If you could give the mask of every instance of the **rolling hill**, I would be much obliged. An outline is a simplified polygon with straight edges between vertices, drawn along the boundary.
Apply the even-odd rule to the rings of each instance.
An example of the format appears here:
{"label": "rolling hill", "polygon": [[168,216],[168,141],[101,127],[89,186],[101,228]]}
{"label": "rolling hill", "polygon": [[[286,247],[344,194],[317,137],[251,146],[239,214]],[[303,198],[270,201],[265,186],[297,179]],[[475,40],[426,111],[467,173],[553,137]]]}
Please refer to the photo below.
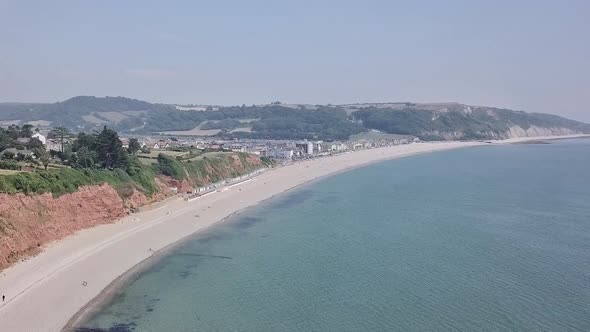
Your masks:
{"label": "rolling hill", "polygon": [[413,135],[425,140],[490,139],[501,139],[524,136],[539,136],[590,133],[590,125],[550,114],[530,113],[490,107],[468,105],[456,103],[432,103],[426,104],[398,103],[333,105],[283,105],[279,104],[225,107],[203,110],[177,109],[176,105],[158,104],[122,97],[104,97],[78,96],[62,102],[48,104],[0,103],[0,123],[5,126],[10,124],[31,123],[37,126],[64,126],[76,131],[89,131],[107,125],[118,131],[139,134],[148,134],[164,132],[176,135],[214,135],[222,137],[240,137],[274,139],[346,139],[353,135],[370,130],[392,134]]}

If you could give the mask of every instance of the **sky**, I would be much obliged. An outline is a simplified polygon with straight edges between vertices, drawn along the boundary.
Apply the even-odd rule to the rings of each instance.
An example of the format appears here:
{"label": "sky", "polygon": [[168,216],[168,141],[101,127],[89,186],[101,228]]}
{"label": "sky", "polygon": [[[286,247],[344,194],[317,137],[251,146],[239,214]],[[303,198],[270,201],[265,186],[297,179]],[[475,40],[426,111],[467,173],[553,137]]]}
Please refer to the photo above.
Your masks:
{"label": "sky", "polygon": [[346,1],[264,1],[260,0],[240,1],[55,1],[0,0],[0,102],[57,102],[77,95],[124,96],[154,102],[235,105],[280,101],[285,103],[334,104],[361,102],[457,102],[563,115],[575,119],[590,122],[590,110],[587,100],[590,94],[590,0],[542,1]]}

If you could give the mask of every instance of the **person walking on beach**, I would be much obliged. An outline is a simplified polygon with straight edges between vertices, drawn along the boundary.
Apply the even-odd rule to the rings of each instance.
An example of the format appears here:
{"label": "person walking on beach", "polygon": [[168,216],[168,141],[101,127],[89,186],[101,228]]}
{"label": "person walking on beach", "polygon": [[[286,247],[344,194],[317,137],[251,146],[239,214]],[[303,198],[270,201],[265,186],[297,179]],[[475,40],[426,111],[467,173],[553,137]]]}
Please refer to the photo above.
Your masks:
{"label": "person walking on beach", "polygon": [[5,299],[5,295],[2,295],[2,300],[4,303]]}

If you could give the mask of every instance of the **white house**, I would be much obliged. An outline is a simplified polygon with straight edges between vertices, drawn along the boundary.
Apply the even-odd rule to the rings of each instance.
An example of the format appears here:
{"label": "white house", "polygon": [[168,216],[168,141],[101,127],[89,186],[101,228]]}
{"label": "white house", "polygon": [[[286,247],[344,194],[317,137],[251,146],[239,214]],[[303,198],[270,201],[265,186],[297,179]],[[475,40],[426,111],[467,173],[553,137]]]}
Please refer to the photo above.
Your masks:
{"label": "white house", "polygon": [[38,132],[37,132],[30,137],[32,138],[36,138],[44,144],[42,145],[46,145],[46,137],[40,133]]}

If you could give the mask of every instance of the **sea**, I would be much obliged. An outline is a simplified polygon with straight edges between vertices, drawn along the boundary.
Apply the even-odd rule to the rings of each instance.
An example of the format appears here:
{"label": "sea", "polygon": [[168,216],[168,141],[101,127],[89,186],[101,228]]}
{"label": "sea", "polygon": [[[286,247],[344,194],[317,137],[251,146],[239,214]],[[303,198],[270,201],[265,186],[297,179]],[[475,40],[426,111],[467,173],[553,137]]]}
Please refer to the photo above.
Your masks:
{"label": "sea", "polygon": [[426,154],[381,162],[321,179],[244,210],[228,220],[190,238],[177,245],[117,289],[114,296],[104,303],[77,328],[81,331],[590,331],[590,139],[573,139],[534,144],[490,145]]}

